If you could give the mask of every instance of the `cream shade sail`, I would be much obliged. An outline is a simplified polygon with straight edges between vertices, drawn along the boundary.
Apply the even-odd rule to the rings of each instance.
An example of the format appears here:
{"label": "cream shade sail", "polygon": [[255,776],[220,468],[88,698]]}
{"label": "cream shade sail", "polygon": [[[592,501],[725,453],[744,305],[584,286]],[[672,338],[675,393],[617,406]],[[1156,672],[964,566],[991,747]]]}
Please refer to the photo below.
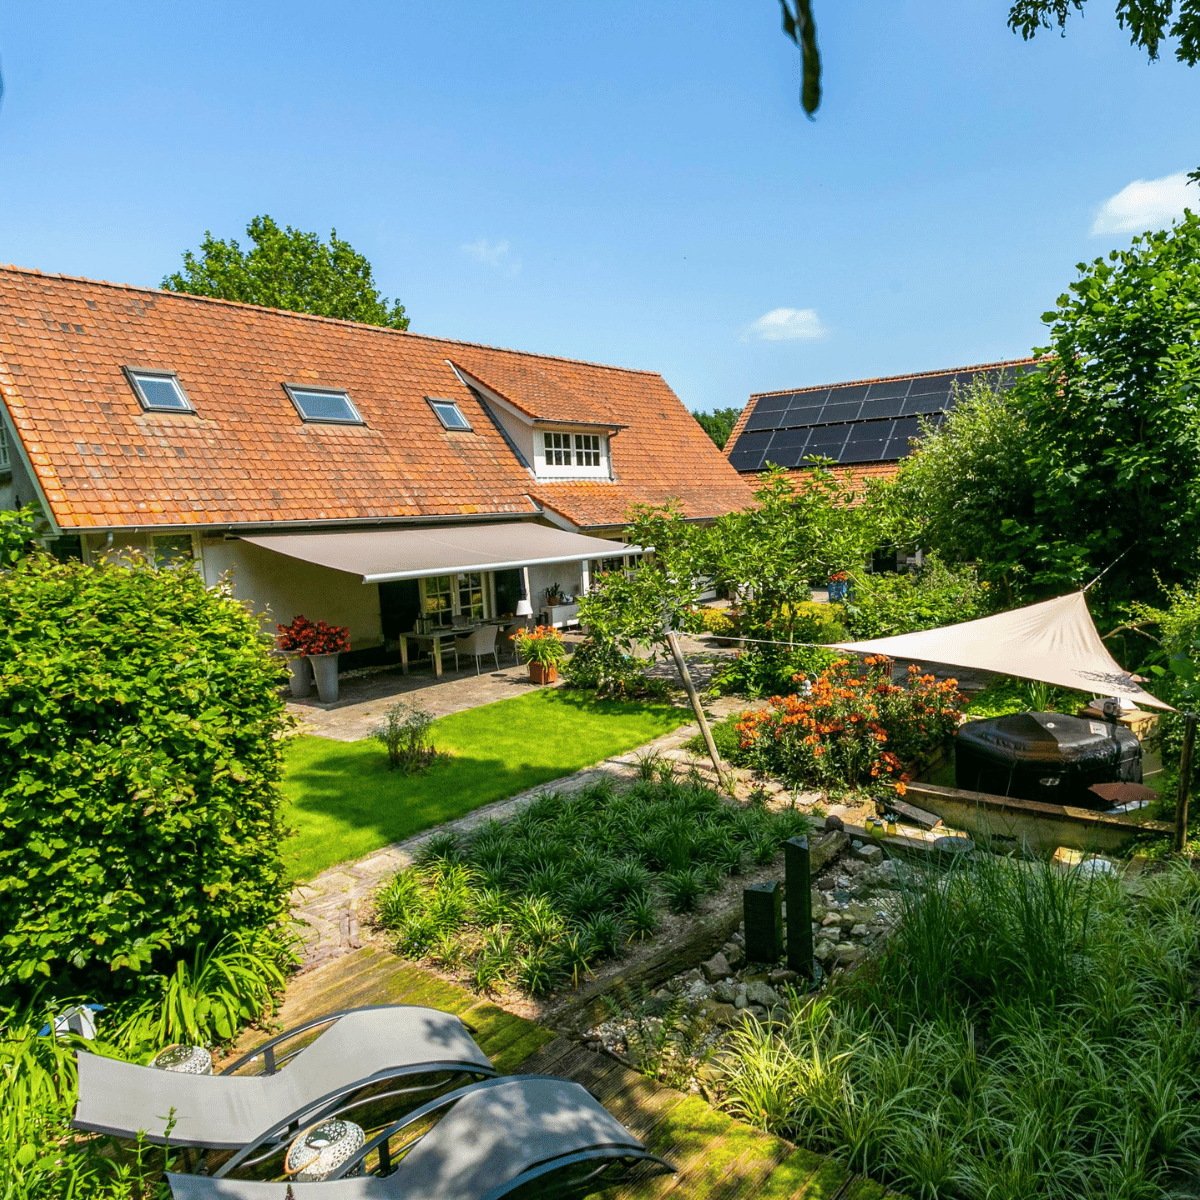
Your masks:
{"label": "cream shade sail", "polygon": [[1140,705],[1173,711],[1172,707],[1149,694],[1109,654],[1090,616],[1083,591],[1008,612],[941,628],[860,642],[836,644],[840,650],[887,655],[892,658],[980,669],[1083,691],[1091,695],[1127,698]]}

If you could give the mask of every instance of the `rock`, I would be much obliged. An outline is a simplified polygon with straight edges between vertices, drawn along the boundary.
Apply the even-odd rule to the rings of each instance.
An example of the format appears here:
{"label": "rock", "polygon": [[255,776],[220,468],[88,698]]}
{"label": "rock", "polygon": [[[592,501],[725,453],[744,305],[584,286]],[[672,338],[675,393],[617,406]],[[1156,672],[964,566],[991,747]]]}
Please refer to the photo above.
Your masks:
{"label": "rock", "polygon": [[765,1009],[779,1003],[781,997],[765,982],[754,981],[747,985],[746,993],[748,1002],[753,1005],[761,1006]]}
{"label": "rock", "polygon": [[693,968],[682,975],[681,979],[681,983],[686,986],[696,982],[700,982],[703,978],[702,973],[699,968]]}
{"label": "rock", "polygon": [[842,914],[836,911],[830,911],[822,918],[821,925],[826,928],[841,924]]}
{"label": "rock", "polygon": [[856,923],[850,930],[851,936],[858,938],[867,936],[868,932],[868,926],[863,923]]}
{"label": "rock", "polygon": [[765,1021],[769,1013],[765,1006],[755,1004],[750,1006],[748,1011],[760,1021]]}
{"label": "rock", "polygon": [[731,969],[735,971],[745,963],[745,957],[743,949],[739,944],[733,942],[727,942],[723,947],[721,952],[725,955]]}
{"label": "rock", "polygon": [[732,973],[732,968],[724,953],[718,952],[702,964],[701,969],[704,977],[710,984],[726,978]]}
{"label": "rock", "polygon": [[723,1004],[732,1006],[735,1002],[738,989],[732,982],[726,981],[722,981],[714,985],[712,992],[712,996],[715,1001]]}
{"label": "rock", "polygon": [[701,980],[696,980],[688,984],[685,994],[692,999],[697,999],[706,998],[710,993],[710,988]]}
{"label": "rock", "polygon": [[781,969],[770,972],[768,978],[769,983],[775,987],[786,985],[791,983],[799,978],[798,973],[789,969]]}
{"label": "rock", "polygon": [[741,1019],[741,1014],[734,1004],[709,1000],[704,1006],[706,1014],[712,1022],[723,1027],[733,1026]]}
{"label": "rock", "polygon": [[883,858],[883,852],[880,847],[872,844],[865,844],[855,846],[853,853],[860,860],[871,866],[875,866],[881,862]]}
{"label": "rock", "polygon": [[864,951],[852,943],[845,942],[837,944],[834,948],[834,956],[840,965],[849,965],[859,960],[864,955]]}
{"label": "rock", "polygon": [[739,986],[735,995],[734,1006],[738,1009],[744,1009],[748,1003],[748,996],[747,989],[743,986]]}
{"label": "rock", "polygon": [[816,945],[814,949],[814,955],[818,960],[826,961],[832,958],[834,954],[835,946],[833,942],[826,938],[822,938]]}
{"label": "rock", "polygon": [[825,818],[825,826],[826,830],[833,830],[840,831],[844,830],[844,823],[841,818],[835,814],[831,814]]}
{"label": "rock", "polygon": [[862,848],[863,844],[860,840],[856,839],[851,839],[851,848],[854,850],[858,850]]}
{"label": "rock", "polygon": [[852,923],[864,922],[868,922],[876,918],[876,910],[869,905],[858,903],[852,903],[847,906],[844,915],[852,919]]}

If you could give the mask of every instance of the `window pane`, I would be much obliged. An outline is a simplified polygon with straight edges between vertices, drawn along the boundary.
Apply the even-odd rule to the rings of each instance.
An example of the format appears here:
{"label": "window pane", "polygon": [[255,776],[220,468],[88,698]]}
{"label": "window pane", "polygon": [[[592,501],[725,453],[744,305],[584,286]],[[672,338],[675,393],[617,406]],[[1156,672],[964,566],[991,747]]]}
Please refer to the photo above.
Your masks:
{"label": "window pane", "polygon": [[586,435],[576,434],[575,439],[576,463],[580,466],[600,467],[600,440],[598,435]]}
{"label": "window pane", "polygon": [[484,617],[483,583],[481,573],[472,572],[458,574],[459,609],[462,619],[482,621]]}
{"label": "window pane", "polygon": [[137,373],[132,373],[144,406],[149,409],[183,411],[190,411],[190,406],[186,400],[176,380],[172,377]]}
{"label": "window pane", "polygon": [[346,393],[336,392],[310,391],[292,388],[290,393],[305,420],[356,423],[362,423],[362,419],[351,403]]}
{"label": "window pane", "polygon": [[458,408],[456,404],[449,402],[438,402],[430,404],[441,422],[446,429],[470,430],[470,425]]}
{"label": "window pane", "polygon": [[443,576],[424,579],[424,611],[426,618],[435,625],[446,626],[453,624],[453,580],[451,576]]}
{"label": "window pane", "polygon": [[194,558],[191,534],[180,534],[178,535],[156,535],[151,538],[151,549],[154,565],[158,567],[168,566],[174,563],[186,561],[190,562]]}
{"label": "window pane", "polygon": [[547,465],[572,466],[571,435],[564,433],[544,433],[545,452]]}

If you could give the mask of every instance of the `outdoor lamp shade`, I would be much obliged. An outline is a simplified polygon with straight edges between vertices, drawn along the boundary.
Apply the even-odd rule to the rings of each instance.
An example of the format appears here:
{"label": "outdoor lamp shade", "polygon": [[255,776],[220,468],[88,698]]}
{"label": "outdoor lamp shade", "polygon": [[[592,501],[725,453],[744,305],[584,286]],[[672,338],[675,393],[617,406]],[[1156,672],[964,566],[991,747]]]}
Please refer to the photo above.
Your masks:
{"label": "outdoor lamp shade", "polygon": [[525,618],[532,616],[532,607],[528,598],[521,598],[517,603],[515,609],[515,616]]}

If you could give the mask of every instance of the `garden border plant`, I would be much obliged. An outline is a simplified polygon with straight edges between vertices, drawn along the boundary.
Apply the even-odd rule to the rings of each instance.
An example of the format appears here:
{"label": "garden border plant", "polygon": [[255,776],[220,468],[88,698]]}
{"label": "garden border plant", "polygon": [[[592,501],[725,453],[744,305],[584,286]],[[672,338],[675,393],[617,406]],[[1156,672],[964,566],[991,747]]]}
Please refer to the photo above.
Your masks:
{"label": "garden border plant", "polygon": [[670,779],[667,760],[645,759],[639,780],[621,791],[605,780],[570,794],[543,792],[508,822],[487,822],[465,840],[444,832],[429,839],[418,865],[398,873],[376,894],[376,920],[393,934],[398,952],[468,975],[475,988],[488,992],[503,982],[538,997],[565,983],[575,987],[590,967],[619,955],[628,943],[654,934],[663,908],[685,913],[750,864],[770,864],[785,840],[809,831],[809,819],[795,807],[776,811],[724,801],[698,778]]}

